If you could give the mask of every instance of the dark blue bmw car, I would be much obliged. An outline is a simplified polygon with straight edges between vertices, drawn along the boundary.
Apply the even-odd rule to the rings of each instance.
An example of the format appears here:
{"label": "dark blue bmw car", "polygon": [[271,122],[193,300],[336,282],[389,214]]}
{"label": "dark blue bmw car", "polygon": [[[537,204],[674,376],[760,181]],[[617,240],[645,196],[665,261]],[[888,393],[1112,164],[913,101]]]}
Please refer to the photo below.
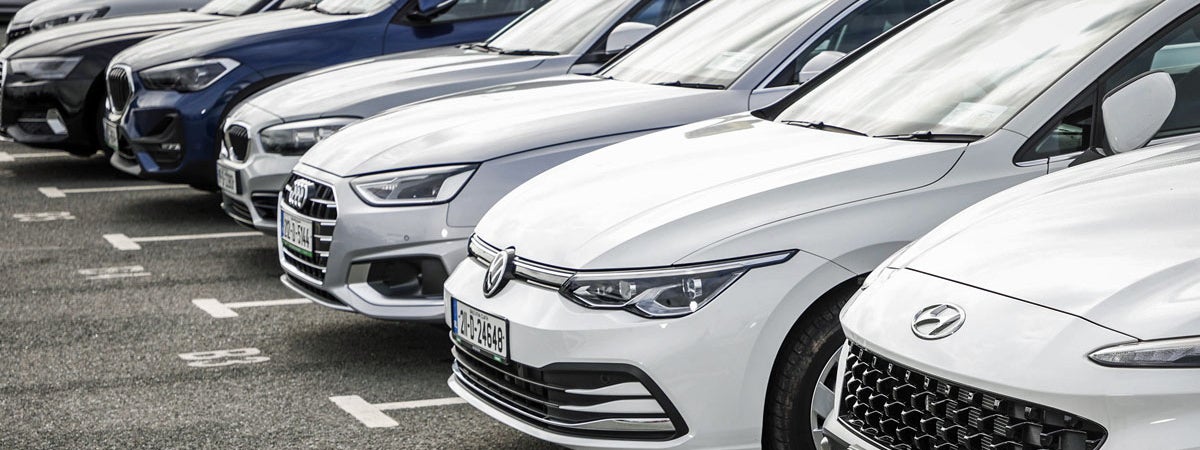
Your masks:
{"label": "dark blue bmw car", "polygon": [[157,37],[123,51],[114,58],[107,73],[108,97],[104,132],[106,144],[115,151],[110,162],[120,170],[147,178],[190,185],[203,189],[214,189],[220,122],[232,107],[252,94],[295,75],[320,68],[379,55],[484,40],[521,13],[545,0],[322,0],[314,8],[233,19]]}

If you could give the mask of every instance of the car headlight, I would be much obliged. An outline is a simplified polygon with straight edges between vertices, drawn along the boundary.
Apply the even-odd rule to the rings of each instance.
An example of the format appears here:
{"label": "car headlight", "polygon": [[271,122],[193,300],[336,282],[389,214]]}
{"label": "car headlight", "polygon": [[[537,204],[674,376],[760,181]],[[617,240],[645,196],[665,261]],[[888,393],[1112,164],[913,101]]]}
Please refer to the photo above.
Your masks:
{"label": "car headlight", "polygon": [[450,201],[465,185],[478,167],[473,165],[458,165],[399,171],[361,177],[350,182],[355,191],[366,203],[376,206],[407,206],[440,203]]}
{"label": "car headlight", "polygon": [[10,71],[15,74],[22,74],[37,80],[60,80],[66,78],[78,65],[82,59],[80,55],[70,57],[47,57],[14,59],[10,61]]}
{"label": "car headlight", "polygon": [[1193,337],[1180,339],[1143,342],[1139,343],[1115,346],[1100,350],[1089,355],[1090,359],[1099,364],[1111,367],[1144,368],[1200,368],[1200,338]]}
{"label": "car headlight", "polygon": [[329,118],[323,119],[281,124],[267,128],[260,133],[260,141],[265,152],[293,156],[302,155],[318,143],[332,135],[344,127],[358,120],[357,118]]}
{"label": "car headlight", "polygon": [[237,61],[225,58],[217,58],[215,59],[195,59],[176,62],[147,69],[140,72],[140,78],[147,89],[154,90],[171,90],[183,92],[193,92],[203,90],[240,65]]}
{"label": "car headlight", "polygon": [[796,251],[787,251],[742,259],[671,268],[639,270],[618,272],[581,272],[571,277],[559,290],[562,295],[586,307],[594,309],[622,309],[647,318],[673,318],[689,315],[704,307],[751,269],[783,263],[794,255]]}
{"label": "car headlight", "polygon": [[109,11],[108,7],[93,9],[79,10],[48,16],[38,17],[30,24],[30,29],[37,31],[71,23],[82,22],[103,17]]}

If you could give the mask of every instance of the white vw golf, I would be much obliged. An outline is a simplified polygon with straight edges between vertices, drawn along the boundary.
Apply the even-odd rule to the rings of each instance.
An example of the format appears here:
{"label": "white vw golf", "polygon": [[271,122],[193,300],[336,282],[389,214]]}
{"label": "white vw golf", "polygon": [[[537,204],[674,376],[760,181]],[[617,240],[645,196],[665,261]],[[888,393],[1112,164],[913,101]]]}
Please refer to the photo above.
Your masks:
{"label": "white vw golf", "polygon": [[867,274],[889,256],[957,212],[1001,190],[1067,166],[1141,144],[1116,132],[1131,126],[1155,133],[1153,147],[1200,134],[1200,38],[1194,29],[1198,0],[958,0],[946,3],[842,61],[772,108],[660,132],[605,148],[553,168],[510,192],[479,223],[470,256],[446,282],[447,312],[456,354],[451,387],[474,406],[512,427],[541,438],[574,447],[816,448],[834,403],[835,355],[844,342],[836,315]]}
{"label": "white vw golf", "polygon": [[931,232],[876,271],[867,287],[847,306],[841,318],[848,340],[841,364],[835,417],[828,429],[836,449],[1126,449],[1183,449],[1200,447],[1200,331],[1200,176],[1200,145],[1181,149],[1140,151],[1083,166],[1013,188],[972,207]]}
{"label": "white vw golf", "polygon": [[451,270],[466,257],[466,243],[480,217],[508,191],[549,168],[608,145],[667,128],[768,105],[790,94],[813,68],[841,58],[839,50],[850,51],[929,6],[929,0],[706,0],[687,10],[594,76],[567,75],[487,88],[402,107],[349,126],[313,147],[297,164],[280,198],[280,258],[286,285],[324,306],[384,319],[442,321],[443,285]]}

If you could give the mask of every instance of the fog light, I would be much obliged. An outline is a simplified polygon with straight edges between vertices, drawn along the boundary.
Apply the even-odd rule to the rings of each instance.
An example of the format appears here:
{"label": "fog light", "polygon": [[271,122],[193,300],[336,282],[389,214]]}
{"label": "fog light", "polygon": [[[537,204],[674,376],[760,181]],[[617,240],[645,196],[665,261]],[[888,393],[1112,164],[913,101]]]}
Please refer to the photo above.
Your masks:
{"label": "fog light", "polygon": [[47,124],[55,135],[67,135],[67,129],[62,117],[57,109],[49,109],[46,114],[46,122]]}
{"label": "fog light", "polygon": [[167,153],[179,153],[183,150],[181,144],[177,143],[167,143],[160,145],[160,151]]}

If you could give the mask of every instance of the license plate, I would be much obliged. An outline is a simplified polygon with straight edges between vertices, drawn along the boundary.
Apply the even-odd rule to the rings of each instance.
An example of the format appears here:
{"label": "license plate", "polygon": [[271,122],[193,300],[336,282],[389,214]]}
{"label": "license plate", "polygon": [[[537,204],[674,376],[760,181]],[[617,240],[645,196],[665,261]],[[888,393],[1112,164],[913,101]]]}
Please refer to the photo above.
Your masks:
{"label": "license plate", "polygon": [[239,178],[238,171],[218,165],[217,168],[217,172],[218,184],[222,191],[231,196],[235,196],[240,194]]}
{"label": "license plate", "polygon": [[459,342],[465,343],[477,350],[490,355],[495,360],[502,363],[507,362],[509,353],[508,336],[508,321],[504,319],[485,313],[460,302],[456,299],[452,299],[453,334]]}
{"label": "license plate", "polygon": [[119,132],[117,124],[106,120],[104,123],[104,134],[105,144],[111,149],[115,151],[119,149]]}
{"label": "license plate", "polygon": [[285,211],[282,216],[282,226],[280,231],[283,244],[307,256],[313,256],[313,247],[312,243],[313,235],[313,224],[311,221],[297,217]]}

